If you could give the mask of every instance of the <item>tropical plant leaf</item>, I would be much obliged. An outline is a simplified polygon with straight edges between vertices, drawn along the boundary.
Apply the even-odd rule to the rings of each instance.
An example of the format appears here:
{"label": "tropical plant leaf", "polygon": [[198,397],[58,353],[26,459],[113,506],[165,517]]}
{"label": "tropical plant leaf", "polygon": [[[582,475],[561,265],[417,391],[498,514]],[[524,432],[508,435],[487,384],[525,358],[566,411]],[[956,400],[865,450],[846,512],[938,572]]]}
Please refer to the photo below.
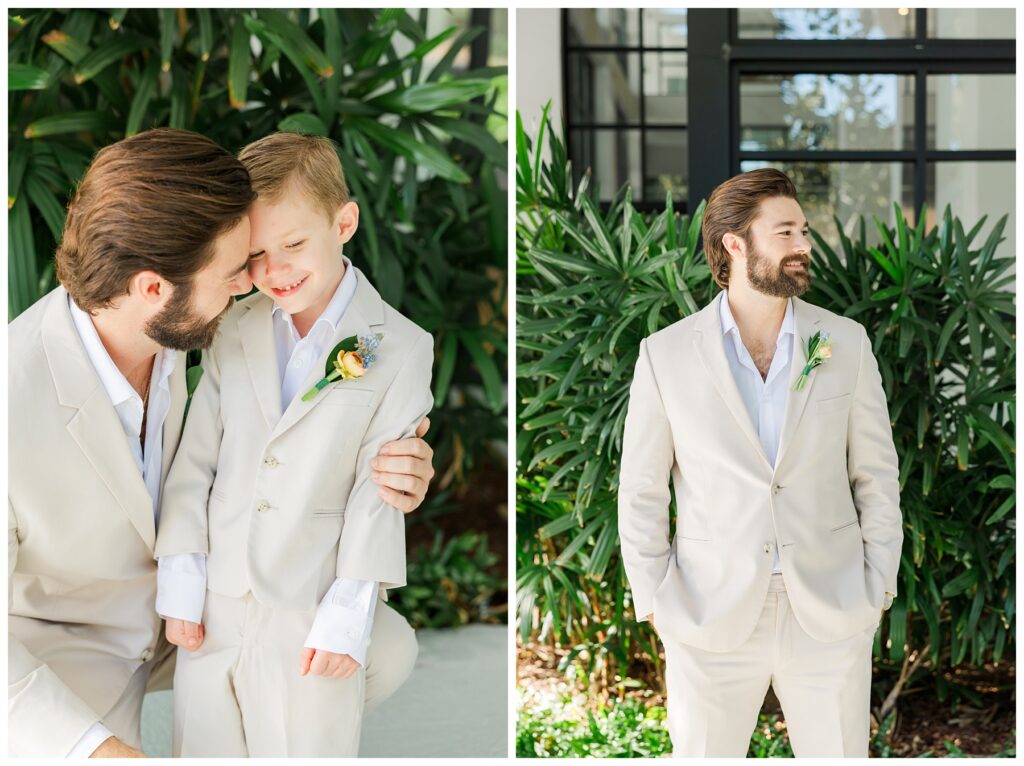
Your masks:
{"label": "tropical plant leaf", "polygon": [[31,90],[44,90],[50,85],[50,71],[28,64],[10,63],[8,69],[8,91]]}
{"label": "tropical plant leaf", "polygon": [[305,112],[290,115],[279,122],[277,127],[279,131],[286,132],[294,132],[308,135],[327,136],[329,131],[323,122],[317,115]]}

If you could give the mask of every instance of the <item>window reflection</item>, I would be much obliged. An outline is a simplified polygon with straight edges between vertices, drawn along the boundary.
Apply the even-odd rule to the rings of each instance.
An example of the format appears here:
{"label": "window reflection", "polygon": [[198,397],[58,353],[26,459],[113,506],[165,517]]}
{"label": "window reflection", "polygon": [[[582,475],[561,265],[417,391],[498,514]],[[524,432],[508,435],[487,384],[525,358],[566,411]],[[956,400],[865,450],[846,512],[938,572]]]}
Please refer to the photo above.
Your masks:
{"label": "window reflection", "polygon": [[738,32],[740,38],[750,39],[806,40],[881,39],[913,38],[915,33],[913,9],[883,8],[879,9],[835,8],[740,8],[738,12]]}
{"label": "window reflection", "polygon": [[913,148],[913,78],[905,75],[877,74],[797,74],[793,75],[745,75],[740,82],[741,148],[745,151],[819,149],[889,150]]}

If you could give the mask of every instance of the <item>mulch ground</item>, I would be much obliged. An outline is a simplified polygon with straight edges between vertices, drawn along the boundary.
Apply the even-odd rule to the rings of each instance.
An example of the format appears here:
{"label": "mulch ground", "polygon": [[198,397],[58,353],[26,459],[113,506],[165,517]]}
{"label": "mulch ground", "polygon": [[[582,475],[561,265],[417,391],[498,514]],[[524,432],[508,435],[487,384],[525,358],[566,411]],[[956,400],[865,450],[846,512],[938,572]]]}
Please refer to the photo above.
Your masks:
{"label": "mulch ground", "polygon": [[1007,744],[1015,739],[1016,717],[1015,662],[1002,662],[997,666],[988,663],[980,667],[959,667],[945,677],[971,690],[981,698],[981,707],[965,702],[951,710],[950,701],[940,702],[936,696],[934,683],[913,687],[902,694],[897,706],[898,711],[892,744],[895,756],[913,757],[930,750],[937,755],[949,753],[944,741],[949,741],[967,755],[986,756],[1000,752]]}
{"label": "mulch ground", "polygon": [[[890,742],[893,757],[916,757],[930,752],[933,757],[952,754],[945,743],[950,742],[967,756],[990,756],[1001,751],[1015,739],[1016,718],[1015,685],[1015,666],[1013,662],[1001,662],[998,667],[988,664],[981,667],[962,667],[949,674],[948,679],[973,691],[981,698],[982,706],[963,702],[953,710],[949,701],[940,702],[936,696],[934,683],[928,682],[906,690],[897,704],[897,715]],[[582,688],[568,683],[556,666],[565,651],[531,644],[517,649],[517,685],[531,695],[556,698],[569,693],[582,693]],[[761,712],[782,716],[781,706],[770,688]],[[642,697],[648,705],[664,705],[660,693],[628,692]],[[879,705],[880,699],[874,699],[872,704]],[[880,677],[876,667],[874,676]]]}

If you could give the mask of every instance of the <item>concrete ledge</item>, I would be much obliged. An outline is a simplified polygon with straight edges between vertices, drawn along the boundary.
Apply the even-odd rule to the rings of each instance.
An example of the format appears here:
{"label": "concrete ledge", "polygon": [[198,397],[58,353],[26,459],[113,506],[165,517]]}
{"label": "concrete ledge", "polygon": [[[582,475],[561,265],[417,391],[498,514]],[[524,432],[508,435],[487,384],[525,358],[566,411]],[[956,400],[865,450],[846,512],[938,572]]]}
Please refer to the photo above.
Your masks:
{"label": "concrete ledge", "polygon": [[[505,757],[507,753],[508,650],[507,627],[503,625],[469,625],[455,630],[418,630],[419,653],[416,665],[408,681],[395,695],[365,717],[360,750],[360,757]],[[144,751],[151,757],[170,757],[172,706],[172,691],[161,691],[147,695],[143,704],[142,729]]]}

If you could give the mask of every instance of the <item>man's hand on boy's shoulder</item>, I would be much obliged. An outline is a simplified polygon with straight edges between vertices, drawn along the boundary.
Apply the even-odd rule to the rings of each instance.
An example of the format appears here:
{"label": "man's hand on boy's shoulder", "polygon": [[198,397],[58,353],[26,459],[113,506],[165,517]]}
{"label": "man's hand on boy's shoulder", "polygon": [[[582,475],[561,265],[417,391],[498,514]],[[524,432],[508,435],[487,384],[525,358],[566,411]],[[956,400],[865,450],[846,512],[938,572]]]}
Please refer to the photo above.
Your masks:
{"label": "man's hand on boy's shoulder", "polygon": [[360,667],[360,663],[347,654],[341,654],[313,648],[303,648],[300,654],[300,677],[311,673],[322,677],[344,679],[349,677]]}
{"label": "man's hand on boy's shoulder", "polygon": [[424,417],[417,428],[415,437],[389,442],[383,445],[379,454],[371,462],[373,469],[372,478],[380,487],[379,494],[388,504],[405,513],[410,513],[419,507],[425,497],[429,484],[435,473],[432,464],[433,450],[422,438],[430,427],[429,418]]}

